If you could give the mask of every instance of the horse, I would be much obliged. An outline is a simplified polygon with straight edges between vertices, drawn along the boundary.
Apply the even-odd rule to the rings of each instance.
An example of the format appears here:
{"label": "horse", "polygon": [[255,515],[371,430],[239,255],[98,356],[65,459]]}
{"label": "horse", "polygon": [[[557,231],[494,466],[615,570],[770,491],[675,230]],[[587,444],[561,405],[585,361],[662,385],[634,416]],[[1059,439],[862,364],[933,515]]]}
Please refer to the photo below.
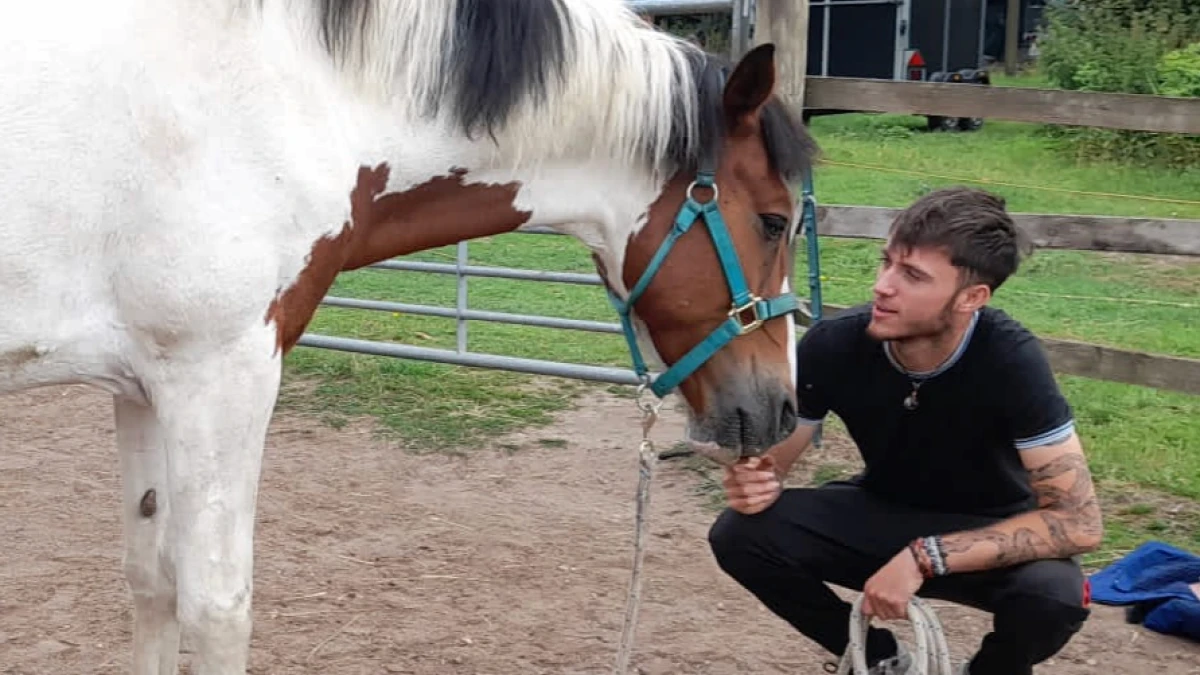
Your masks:
{"label": "horse", "polygon": [[[698,451],[727,460],[758,455],[790,434],[797,424],[793,369],[797,303],[790,284],[800,210],[796,190],[818,148],[776,93],[774,45],[759,45],[734,63],[647,25],[619,0],[549,0],[503,3],[486,0],[66,0],[24,4],[0,24],[0,156],[0,393],[63,384],[88,384],[112,395],[122,488],[123,570],[133,603],[132,672],[138,675],[176,674],[181,631],[188,636],[197,675],[241,675],[249,661],[255,512],[265,437],[276,403],[282,368],[337,274],[408,253],[531,227],[552,227],[585,243],[626,328],[635,366],[656,396],[678,391],[689,418],[687,436]],[[648,363],[668,371],[651,380]]]}

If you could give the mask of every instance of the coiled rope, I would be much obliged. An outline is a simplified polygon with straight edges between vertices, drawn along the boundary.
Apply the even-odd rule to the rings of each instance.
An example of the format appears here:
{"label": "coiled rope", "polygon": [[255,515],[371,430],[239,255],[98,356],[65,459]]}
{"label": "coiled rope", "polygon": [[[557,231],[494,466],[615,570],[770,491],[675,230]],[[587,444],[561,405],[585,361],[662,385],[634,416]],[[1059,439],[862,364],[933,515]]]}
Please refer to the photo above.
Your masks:
{"label": "coiled rope", "polygon": [[[914,597],[908,605],[908,617],[912,625],[916,641],[916,648],[910,673],[914,675],[953,675],[949,651],[941,625],[933,609],[919,598]],[[861,609],[863,598],[861,594],[853,601],[849,624],[849,642],[835,673],[839,675],[868,675],[866,656],[866,646],[869,623],[863,616]]]}

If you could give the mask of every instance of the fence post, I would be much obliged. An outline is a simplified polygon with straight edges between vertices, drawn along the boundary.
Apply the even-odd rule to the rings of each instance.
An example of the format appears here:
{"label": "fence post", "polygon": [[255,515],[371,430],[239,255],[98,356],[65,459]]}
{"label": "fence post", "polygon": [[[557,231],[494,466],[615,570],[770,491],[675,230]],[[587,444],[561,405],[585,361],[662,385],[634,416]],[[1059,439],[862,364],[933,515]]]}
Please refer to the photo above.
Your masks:
{"label": "fence post", "polygon": [[752,11],[754,4],[753,0],[733,0],[732,5],[731,31],[730,38],[730,58],[736,62],[749,50],[754,18]]}
{"label": "fence post", "polygon": [[456,346],[458,354],[466,353],[468,348],[467,321],[464,315],[468,307],[468,277],[465,273],[465,268],[469,262],[468,242],[464,240],[457,243],[456,272],[457,289],[456,294]]}
{"label": "fence post", "polygon": [[757,45],[770,42],[775,45],[779,97],[799,115],[804,108],[805,84],[807,64],[807,42],[809,19],[809,0],[757,0],[755,12],[755,29],[753,43]]}
{"label": "fence post", "polygon": [[1021,34],[1021,0],[1008,0],[1006,8],[1005,39],[1005,73],[1010,76],[1016,75],[1019,69],[1019,42]]}

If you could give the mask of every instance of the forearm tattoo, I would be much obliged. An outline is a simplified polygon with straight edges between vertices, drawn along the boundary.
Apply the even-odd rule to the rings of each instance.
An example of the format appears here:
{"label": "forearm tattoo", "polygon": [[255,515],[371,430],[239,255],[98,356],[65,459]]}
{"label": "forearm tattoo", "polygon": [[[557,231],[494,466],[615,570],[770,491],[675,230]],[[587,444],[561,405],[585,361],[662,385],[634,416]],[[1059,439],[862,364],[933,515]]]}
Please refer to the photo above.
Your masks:
{"label": "forearm tattoo", "polygon": [[946,557],[946,564],[953,571],[956,556],[963,555],[981,545],[990,545],[991,550],[984,560],[972,556],[971,568],[1007,566],[1035,559],[1068,557],[1091,549],[1102,535],[1102,519],[1097,499],[1093,492],[1090,473],[1083,456],[1072,453],[1057,458],[1030,472],[1031,484],[1038,498],[1038,510],[981,529],[944,535],[940,538],[941,550]]}

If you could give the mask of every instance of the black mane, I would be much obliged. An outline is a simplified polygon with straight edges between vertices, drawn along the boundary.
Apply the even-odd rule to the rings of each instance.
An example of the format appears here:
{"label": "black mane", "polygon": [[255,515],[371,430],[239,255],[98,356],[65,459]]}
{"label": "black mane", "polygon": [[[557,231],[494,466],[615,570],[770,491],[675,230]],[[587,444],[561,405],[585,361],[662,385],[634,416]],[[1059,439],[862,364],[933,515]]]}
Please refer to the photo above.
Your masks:
{"label": "black mane", "polygon": [[[448,100],[454,118],[468,136],[501,129],[518,104],[527,98],[544,99],[551,77],[562,77],[573,27],[559,0],[504,2],[493,0],[458,0],[454,20],[454,49],[447,49],[443,57],[442,80],[434,90],[445,94],[427,102],[434,112]],[[675,116],[668,146],[668,159],[682,169],[694,169],[707,162],[715,163],[727,128],[722,113],[723,85],[733,65],[723,57],[696,50],[688,59],[697,88],[697,127],[700,143],[691,141],[683,114]],[[771,101],[762,114],[762,135],[773,167],[792,181],[807,172],[817,148],[805,128],[778,99]],[[322,41],[332,57],[344,57],[366,26],[376,0],[317,0]],[[652,139],[646,139],[646,154],[652,152]]]}
{"label": "black mane", "polygon": [[[726,136],[727,126],[723,112],[724,84],[735,66],[728,58],[707,52],[699,52],[689,60],[697,90],[697,131],[704,144],[689,153],[686,122],[681,117],[676,119],[672,131],[670,159],[679,166],[694,169],[707,162],[714,166],[719,159],[716,155]],[[776,97],[770,100],[761,113],[761,132],[771,165],[789,181],[796,181],[809,171],[811,163],[818,153],[817,144],[800,121],[780,99]]]}

